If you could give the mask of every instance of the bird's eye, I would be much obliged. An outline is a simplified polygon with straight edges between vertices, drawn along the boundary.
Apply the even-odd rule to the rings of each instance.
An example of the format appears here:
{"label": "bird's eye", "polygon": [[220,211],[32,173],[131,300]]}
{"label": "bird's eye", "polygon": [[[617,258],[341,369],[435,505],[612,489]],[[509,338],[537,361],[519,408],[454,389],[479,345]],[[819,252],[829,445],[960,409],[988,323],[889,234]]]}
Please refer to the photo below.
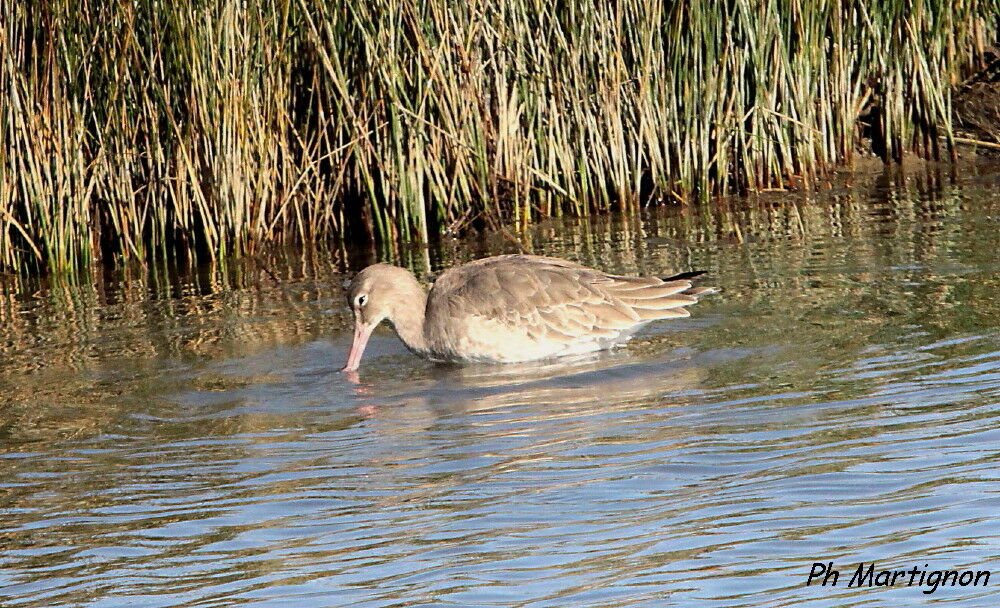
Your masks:
{"label": "bird's eye", "polygon": [[362,307],[367,303],[367,299],[368,299],[366,294],[361,294],[357,296],[356,301],[356,305],[358,308]]}

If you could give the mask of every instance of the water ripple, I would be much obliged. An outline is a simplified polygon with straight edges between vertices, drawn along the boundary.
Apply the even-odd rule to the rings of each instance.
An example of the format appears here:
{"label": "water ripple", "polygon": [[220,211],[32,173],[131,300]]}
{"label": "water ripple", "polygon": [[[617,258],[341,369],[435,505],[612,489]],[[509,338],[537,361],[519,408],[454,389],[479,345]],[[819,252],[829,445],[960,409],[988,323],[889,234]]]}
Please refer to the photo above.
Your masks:
{"label": "water ripple", "polygon": [[[87,345],[66,368],[35,363],[58,360],[58,348],[42,341],[12,358],[21,372],[4,374],[0,459],[0,586],[5,607],[378,606],[894,606],[926,603],[992,607],[990,588],[882,589],[805,586],[811,563],[833,561],[847,577],[860,562],[877,562],[880,568],[994,569],[1000,553],[996,514],[1000,508],[1000,335],[995,298],[999,269],[973,216],[960,230],[966,208],[945,200],[928,216],[887,214],[876,200],[861,219],[804,209],[800,234],[775,211],[753,243],[714,237],[707,227],[697,245],[684,240],[674,219],[651,219],[639,229],[646,247],[608,257],[599,252],[632,241],[568,232],[551,241],[552,253],[610,260],[628,272],[686,256],[727,287],[722,297],[700,304],[695,318],[652,327],[623,352],[553,365],[440,367],[414,359],[388,332],[375,334],[359,385],[335,372],[349,337],[329,309],[338,298],[305,282],[279,294],[188,297],[185,312],[175,319],[154,304],[145,323],[125,303],[109,312],[98,336],[62,336],[60,345]],[[143,324],[152,326],[145,349],[129,348]],[[245,321],[236,322],[227,305],[245,307]]]}

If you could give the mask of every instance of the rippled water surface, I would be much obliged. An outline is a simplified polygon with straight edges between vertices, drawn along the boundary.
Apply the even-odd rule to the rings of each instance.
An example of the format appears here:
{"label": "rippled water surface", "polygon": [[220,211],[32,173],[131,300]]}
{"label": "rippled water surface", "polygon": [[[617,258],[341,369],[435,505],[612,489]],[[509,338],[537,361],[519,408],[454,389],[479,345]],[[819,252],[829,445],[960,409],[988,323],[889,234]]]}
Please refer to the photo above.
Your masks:
{"label": "rippled water surface", "polygon": [[[953,181],[925,175],[864,180],[812,198],[792,193],[698,209],[655,210],[638,219],[550,223],[527,234],[521,247],[618,272],[664,274],[699,267],[723,292],[692,307],[692,318],[653,324],[626,348],[591,360],[523,366],[438,366],[412,357],[387,328],[375,333],[356,385],[339,372],[350,338],[340,253],[282,256],[167,275],[140,271],[88,285],[8,285],[0,302],[0,600],[3,606],[629,606],[995,606],[1000,588],[1000,206],[998,173],[986,171]],[[861,562],[876,562],[879,569],[990,570],[994,576],[987,587],[846,587]],[[518,249],[509,239],[380,254],[426,274],[461,260]],[[832,562],[842,573],[838,587],[805,584],[813,562]],[[351,267],[365,264],[373,254],[351,251]]]}

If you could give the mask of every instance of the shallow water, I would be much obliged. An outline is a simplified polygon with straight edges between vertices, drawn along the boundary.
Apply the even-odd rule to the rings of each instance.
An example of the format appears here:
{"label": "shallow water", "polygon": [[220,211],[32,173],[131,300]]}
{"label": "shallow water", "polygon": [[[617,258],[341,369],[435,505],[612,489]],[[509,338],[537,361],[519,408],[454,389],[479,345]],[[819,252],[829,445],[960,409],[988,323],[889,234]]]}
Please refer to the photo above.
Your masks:
{"label": "shallow water", "polygon": [[[794,192],[699,209],[658,210],[636,219],[552,222],[527,234],[523,247],[619,272],[662,273],[705,268],[723,292],[694,306],[690,319],[653,324],[626,348],[588,360],[525,366],[438,366],[412,357],[387,329],[374,335],[356,385],[339,372],[350,338],[339,253],[268,258],[268,274],[253,264],[208,267],[186,276],[143,274],[100,286],[9,286],[0,300],[0,602],[4,606],[809,606],[994,605],[1000,578],[1000,339],[999,172],[967,171],[958,181],[926,174],[865,179],[810,198]],[[882,569],[992,570],[987,587],[847,587],[848,579],[862,561]],[[510,239],[395,253],[421,272],[491,253],[516,250]],[[832,562],[842,572],[838,586],[805,585],[813,562]],[[362,264],[370,254],[351,251],[350,259]]]}

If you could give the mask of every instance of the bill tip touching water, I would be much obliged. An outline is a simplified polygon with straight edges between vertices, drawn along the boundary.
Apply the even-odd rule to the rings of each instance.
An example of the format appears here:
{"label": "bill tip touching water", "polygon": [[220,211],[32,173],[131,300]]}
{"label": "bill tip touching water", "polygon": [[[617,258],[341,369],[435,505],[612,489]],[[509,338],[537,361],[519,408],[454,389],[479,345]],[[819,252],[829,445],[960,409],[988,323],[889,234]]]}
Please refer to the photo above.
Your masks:
{"label": "bill tip touching water", "polygon": [[346,295],[354,318],[354,335],[343,372],[357,371],[372,331],[385,319],[411,352],[434,361],[507,363],[531,361],[593,352],[625,343],[640,327],[652,321],[690,316],[686,307],[697,302],[700,296],[715,292],[715,288],[694,286],[691,280],[705,273],[697,270],[663,278],[614,275],[558,258],[515,254],[480,259],[446,270],[427,293],[409,270],[386,264],[376,264],[363,269],[353,280]]}

